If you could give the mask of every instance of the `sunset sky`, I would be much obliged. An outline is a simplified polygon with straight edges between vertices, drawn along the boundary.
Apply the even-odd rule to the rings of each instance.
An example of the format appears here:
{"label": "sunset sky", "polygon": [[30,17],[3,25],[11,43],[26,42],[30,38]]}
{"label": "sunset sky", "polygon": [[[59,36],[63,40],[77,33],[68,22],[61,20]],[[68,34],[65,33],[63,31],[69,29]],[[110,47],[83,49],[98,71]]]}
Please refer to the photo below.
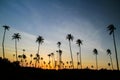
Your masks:
{"label": "sunset sky", "polygon": [[[13,54],[15,54],[14,43],[14,41],[11,36],[15,33],[20,33],[21,37],[21,39],[18,43],[18,54],[22,54],[22,49],[23,49],[27,50],[25,52],[28,58],[30,54],[36,55],[37,51],[38,44],[35,42],[38,35],[43,36],[44,40],[45,39],[43,44],[41,45],[40,50],[40,54],[44,59],[44,60],[48,61],[48,57],[47,54],[52,53],[52,52],[56,54],[56,50],[58,50],[57,42],[59,41],[63,44],[61,44],[61,48],[63,51],[62,56],[62,60],[65,61],[71,61],[70,57],[69,44],[67,39],[66,41],[66,36],[67,34],[71,34],[74,36],[74,40],[71,42],[72,46],[73,56],[75,63],[77,59],[76,53],[79,51],[78,47],[76,44],[76,40],[79,39],[83,40],[83,45],[81,45],[82,53],[82,59],[83,67],[91,67],[91,65],[95,65],[95,55],[93,55],[93,50],[95,47],[98,51],[98,63],[99,69],[102,68],[109,68],[107,64],[109,61],[110,63],[109,57],[106,52],[108,48],[112,51],[112,55],[114,67],[116,70],[116,62],[112,37],[109,34],[106,27],[110,24],[115,24],[113,25],[117,28],[115,32],[118,55],[119,63],[120,65],[120,11],[120,1],[118,0],[0,0],[0,38],[0,55],[2,58],[2,42],[3,34],[4,30],[2,26],[6,24],[6,25],[10,26],[10,30],[6,32],[5,47],[5,54],[8,59],[13,60]],[[76,62],[75,64],[76,67]]]}

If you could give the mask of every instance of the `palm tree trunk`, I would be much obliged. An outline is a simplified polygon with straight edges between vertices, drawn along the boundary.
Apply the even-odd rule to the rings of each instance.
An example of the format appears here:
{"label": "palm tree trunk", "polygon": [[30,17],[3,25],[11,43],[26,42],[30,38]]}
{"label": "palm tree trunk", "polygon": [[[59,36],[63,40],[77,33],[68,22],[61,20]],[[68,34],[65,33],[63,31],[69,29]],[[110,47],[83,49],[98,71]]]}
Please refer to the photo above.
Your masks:
{"label": "palm tree trunk", "polygon": [[118,62],[117,51],[116,45],[114,32],[113,33],[113,38],[114,46],[115,50],[116,58],[117,70],[119,70],[119,66]]}
{"label": "palm tree trunk", "polygon": [[49,57],[49,70],[50,68],[50,55]]}
{"label": "palm tree trunk", "polygon": [[71,56],[72,64],[74,70],[74,66],[72,53],[70,40],[69,39],[69,44]]}
{"label": "palm tree trunk", "polygon": [[60,70],[61,68],[61,61],[62,63],[61,57],[61,53],[60,56]]}
{"label": "palm tree trunk", "polygon": [[53,54],[53,64],[55,70],[55,58]]}
{"label": "palm tree trunk", "polygon": [[96,68],[98,71],[98,66],[97,55],[96,56]]}
{"label": "palm tree trunk", "polygon": [[78,68],[78,53],[77,55],[77,70]]}
{"label": "palm tree trunk", "polygon": [[[38,53],[39,55],[40,45],[40,44],[38,44]],[[40,60],[39,58],[38,60],[39,64],[40,64]],[[40,58],[40,54],[39,57]],[[40,65],[40,66],[41,66],[42,65]]]}
{"label": "palm tree trunk", "polygon": [[4,30],[3,39],[2,45],[3,49],[3,58],[5,58],[5,56],[4,45],[5,36],[6,30]]}
{"label": "palm tree trunk", "polygon": [[112,67],[112,71],[114,69],[113,66],[112,58],[110,54],[110,59]]}
{"label": "palm tree trunk", "polygon": [[16,56],[16,61],[18,61],[17,50],[17,39],[15,39],[15,44]]}
{"label": "palm tree trunk", "polygon": [[82,70],[82,65],[81,54],[81,46],[79,46],[79,50],[80,56],[80,62],[81,68]]}
{"label": "palm tree trunk", "polygon": [[39,55],[40,44],[38,44],[38,53]]}

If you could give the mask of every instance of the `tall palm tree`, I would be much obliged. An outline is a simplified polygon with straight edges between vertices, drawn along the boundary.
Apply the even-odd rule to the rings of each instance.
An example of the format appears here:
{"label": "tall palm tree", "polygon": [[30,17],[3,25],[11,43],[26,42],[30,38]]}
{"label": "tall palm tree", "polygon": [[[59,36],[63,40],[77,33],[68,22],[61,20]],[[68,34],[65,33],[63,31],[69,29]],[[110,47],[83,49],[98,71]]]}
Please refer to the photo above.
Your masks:
{"label": "tall palm tree", "polygon": [[72,53],[71,44],[71,40],[72,42],[74,38],[73,35],[69,34],[67,34],[66,39],[68,39],[69,43],[70,51],[72,63],[73,69],[74,67],[73,58]]}
{"label": "tall palm tree", "polygon": [[113,24],[111,24],[107,26],[107,30],[109,31],[109,35],[112,35],[113,37],[114,48],[115,50],[116,58],[117,70],[119,70],[119,65],[117,53],[116,43],[115,38],[115,31],[116,29]]}
{"label": "tall palm tree", "polygon": [[3,41],[2,42],[3,54],[3,58],[5,58],[5,54],[4,45],[5,38],[6,30],[9,30],[10,27],[6,25],[1,26],[4,28]]}
{"label": "tall palm tree", "polygon": [[59,57],[59,68],[61,68],[61,59],[62,51],[60,50],[61,44],[61,42],[57,42],[57,43],[59,50],[58,49]]}
{"label": "tall palm tree", "polygon": [[[37,54],[39,54],[40,45],[41,44],[44,42],[44,38],[42,36],[38,36],[36,40],[37,43],[38,41],[38,50]],[[41,55],[39,55],[39,56],[40,56]],[[38,60],[38,62],[39,62],[39,61]]]}
{"label": "tall palm tree", "polygon": [[44,41],[44,38],[42,36],[38,36],[36,40],[37,43],[38,41],[38,55],[39,53],[40,43],[41,45]]}
{"label": "tall palm tree", "polygon": [[76,44],[78,44],[80,56],[80,60],[81,70],[82,68],[82,63],[81,54],[81,50],[82,40],[78,39],[77,39]]}
{"label": "tall palm tree", "polygon": [[15,44],[16,56],[16,61],[18,61],[17,52],[17,39],[19,41],[20,38],[21,40],[21,35],[18,33],[14,33],[12,37],[12,40],[15,39]]}
{"label": "tall palm tree", "polygon": [[98,63],[97,58],[98,52],[96,48],[93,50],[93,52],[96,56],[96,68],[98,71]]}
{"label": "tall palm tree", "polygon": [[106,49],[108,50],[106,51],[109,56],[110,56],[110,60],[112,67],[113,70],[113,64],[111,54],[112,54],[110,49]]}

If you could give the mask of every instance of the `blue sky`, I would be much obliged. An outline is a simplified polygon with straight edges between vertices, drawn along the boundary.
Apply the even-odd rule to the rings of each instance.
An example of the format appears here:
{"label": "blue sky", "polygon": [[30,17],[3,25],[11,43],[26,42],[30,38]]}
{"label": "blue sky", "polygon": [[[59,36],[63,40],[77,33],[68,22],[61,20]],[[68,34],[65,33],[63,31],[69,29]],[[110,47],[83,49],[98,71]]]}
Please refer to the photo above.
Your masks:
{"label": "blue sky", "polygon": [[[116,39],[118,51],[120,53],[120,43],[119,44],[120,36],[117,34],[120,34],[120,21],[120,4],[119,6],[120,2],[119,0],[98,0],[100,1],[94,0],[0,0],[0,26],[4,25],[5,24],[10,26],[11,27],[10,31],[7,32],[8,36],[6,41],[6,46],[9,46],[9,50],[12,50],[14,54],[14,45],[10,45],[15,43],[12,39],[11,41],[11,35],[16,32],[22,33],[21,34],[22,39],[19,42],[19,47],[21,51],[23,47],[23,45],[26,50],[26,53],[30,54],[31,53],[36,53],[37,49],[37,43],[35,43],[36,37],[39,35],[43,36],[45,40],[41,47],[41,54],[42,56],[46,56],[46,60],[48,59],[47,54],[53,52],[57,49],[57,47],[56,43],[59,41],[63,42],[62,43],[61,47],[63,50],[63,59],[66,60],[70,58],[68,42],[66,39],[66,35],[70,33],[74,36],[74,41],[72,42],[73,54],[75,60],[76,58],[76,52],[78,51],[78,47],[75,43],[75,41],[79,38],[83,40],[82,50],[83,56],[82,55],[83,61],[85,66],[90,66],[91,64],[95,65],[95,58],[92,51],[95,48],[97,48],[99,53],[99,63],[101,67],[107,67],[107,64],[109,59],[107,55],[106,54],[106,49],[109,48],[112,50],[113,54],[114,65],[116,68],[114,49],[112,41],[112,36],[109,36],[108,31],[107,33],[106,27],[110,24],[114,24],[117,29],[116,32]],[[3,35],[3,29],[1,26],[0,31],[0,36],[2,37]],[[120,58],[120,54],[119,53],[117,58]],[[2,38],[1,39],[1,43],[2,42]],[[9,55],[12,53],[8,54]],[[107,60],[105,59],[108,58]],[[120,60],[119,63],[120,65]]]}

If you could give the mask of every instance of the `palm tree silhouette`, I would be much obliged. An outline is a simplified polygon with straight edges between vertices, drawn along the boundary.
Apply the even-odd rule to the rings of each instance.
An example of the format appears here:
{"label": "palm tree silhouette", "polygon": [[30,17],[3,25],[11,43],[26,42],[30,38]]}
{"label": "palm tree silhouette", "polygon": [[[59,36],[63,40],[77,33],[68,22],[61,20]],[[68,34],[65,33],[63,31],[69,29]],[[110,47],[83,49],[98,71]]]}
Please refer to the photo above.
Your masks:
{"label": "palm tree silhouette", "polygon": [[68,39],[69,43],[70,51],[72,63],[72,67],[74,68],[73,58],[72,53],[71,44],[71,40],[72,42],[74,38],[73,35],[69,34],[67,34],[66,39]]}
{"label": "palm tree silhouette", "polygon": [[58,47],[60,50],[61,43],[62,42],[57,42]]}
{"label": "palm tree silhouette", "polygon": [[96,68],[98,71],[98,63],[97,58],[98,52],[96,48],[93,50],[93,52],[96,56]]}
{"label": "palm tree silhouette", "polygon": [[62,54],[62,50],[57,51],[59,52],[59,66],[61,70],[61,65],[62,59],[61,58]]}
{"label": "palm tree silhouette", "polygon": [[10,27],[6,25],[1,26],[4,28],[3,41],[2,42],[3,54],[3,58],[5,58],[5,54],[4,45],[5,38],[6,30],[9,30]]}
{"label": "palm tree silhouette", "polygon": [[57,43],[59,50],[58,49],[59,57],[59,68],[61,68],[61,59],[62,51],[60,50],[61,44],[61,42],[57,42]]}
{"label": "palm tree silhouette", "polygon": [[16,56],[16,61],[18,61],[17,52],[17,39],[19,41],[20,38],[21,40],[21,35],[18,33],[14,33],[12,37],[12,40],[15,39],[15,44]]}
{"label": "palm tree silhouette", "polygon": [[44,38],[42,36],[38,36],[36,40],[37,43],[38,41],[38,50],[37,54],[39,54],[40,44],[42,44],[44,42]]}
{"label": "palm tree silhouette", "polygon": [[110,57],[110,61],[112,66],[112,71],[113,69],[113,64],[111,54],[112,54],[110,49],[107,49],[106,53],[107,51],[107,53]]}
{"label": "palm tree silhouette", "polygon": [[51,61],[50,60],[51,54],[48,54],[49,60],[48,65],[49,63],[49,70],[50,68],[50,63]]}
{"label": "palm tree silhouette", "polygon": [[31,59],[30,63],[30,67],[32,63],[32,58],[33,56],[34,55],[30,54]]}
{"label": "palm tree silhouette", "polygon": [[81,54],[81,50],[82,40],[78,39],[77,39],[76,44],[78,44],[80,56],[80,60],[81,70],[82,68],[82,63]]}
{"label": "palm tree silhouette", "polygon": [[113,40],[114,46],[116,57],[117,70],[119,70],[119,66],[117,53],[116,43],[115,38],[115,31],[116,29],[113,24],[111,24],[107,26],[107,30],[109,31],[109,35],[113,35]]}
{"label": "palm tree silhouette", "polygon": [[54,53],[51,53],[52,60],[52,64],[55,69],[55,60]]}

